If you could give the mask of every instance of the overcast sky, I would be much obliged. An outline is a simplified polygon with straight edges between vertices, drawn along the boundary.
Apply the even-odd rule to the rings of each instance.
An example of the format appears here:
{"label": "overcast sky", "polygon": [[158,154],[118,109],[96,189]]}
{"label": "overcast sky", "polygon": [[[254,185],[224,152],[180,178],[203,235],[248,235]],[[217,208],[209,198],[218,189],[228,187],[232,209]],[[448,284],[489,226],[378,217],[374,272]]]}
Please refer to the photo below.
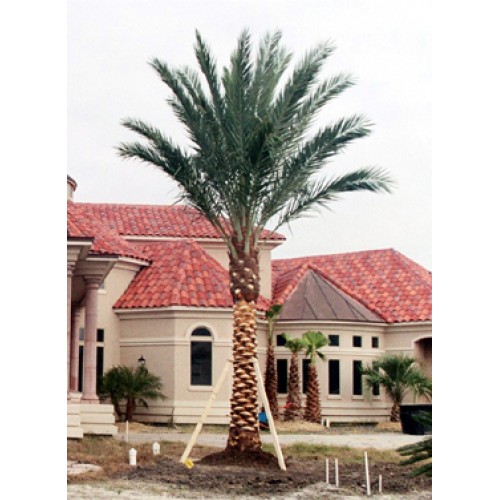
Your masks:
{"label": "overcast sky", "polygon": [[354,193],[331,205],[331,211],[325,210],[280,229],[288,241],[273,253],[275,258],[386,248],[394,248],[431,270],[431,12],[427,1],[414,2],[358,0],[300,1],[241,1],[69,0],[68,8],[68,172],[78,183],[75,201],[156,204],[174,203],[178,190],[163,173],[136,161],[119,159],[114,148],[121,142],[137,138],[119,123],[125,117],[140,118],[157,126],[180,144],[186,144],[184,131],[165,102],[169,92],[148,63],[154,56],[173,65],[196,65],[193,50],[195,29],[199,30],[216,55],[220,67],[226,64],[242,29],[248,27],[256,42],[268,31],[281,29],[284,43],[299,58],[312,46],[327,39],[333,41],[337,49],[325,68],[323,76],[345,71],[356,76],[357,84],[326,108],[319,123],[333,122],[340,117],[356,113],[366,114],[374,124],[372,135],[354,144],[327,166],[329,172],[340,172],[364,166],[378,166],[387,169],[398,183],[392,195]]}

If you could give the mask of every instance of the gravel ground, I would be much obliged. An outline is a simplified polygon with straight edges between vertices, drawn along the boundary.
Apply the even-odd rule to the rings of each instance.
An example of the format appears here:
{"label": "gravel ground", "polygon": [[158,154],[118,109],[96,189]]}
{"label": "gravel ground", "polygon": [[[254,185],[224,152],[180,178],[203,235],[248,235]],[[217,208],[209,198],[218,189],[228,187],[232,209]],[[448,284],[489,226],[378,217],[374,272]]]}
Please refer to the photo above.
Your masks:
{"label": "gravel ground", "polygon": [[[401,446],[417,442],[425,438],[425,436],[402,434],[387,432],[380,432],[376,433],[356,434],[337,434],[333,435],[317,434],[279,434],[280,445],[284,445],[302,442],[312,444],[318,444],[334,446],[346,446],[364,449],[374,448],[379,449],[395,449]],[[160,433],[134,433],[129,434],[128,443],[139,443],[159,441],[163,441],[182,442],[187,443],[191,437],[191,433],[169,432],[164,432]],[[209,446],[224,448],[226,444],[227,438],[227,434],[200,433],[196,442],[197,445]],[[273,444],[273,440],[271,434],[262,434],[261,436],[263,443]],[[125,440],[124,434],[118,433],[114,437],[119,440]]]}
{"label": "gravel ground", "polygon": [[[68,485],[68,499],[101,499],[118,498],[126,500],[158,500],[167,498],[171,500],[201,499],[220,500],[254,500],[258,498],[273,500],[303,500],[307,499],[324,500],[330,499],[335,500],[341,499],[348,500],[364,500],[367,496],[356,496],[344,495],[333,486],[322,483],[313,484],[299,492],[276,496],[225,496],[197,493],[190,491],[181,494],[178,489],[169,488],[168,485],[156,485],[134,482],[133,488],[125,481],[109,481],[105,483],[85,484],[74,484]],[[398,495],[371,494],[378,500],[429,500],[433,498],[431,492],[418,492],[410,494]]]}

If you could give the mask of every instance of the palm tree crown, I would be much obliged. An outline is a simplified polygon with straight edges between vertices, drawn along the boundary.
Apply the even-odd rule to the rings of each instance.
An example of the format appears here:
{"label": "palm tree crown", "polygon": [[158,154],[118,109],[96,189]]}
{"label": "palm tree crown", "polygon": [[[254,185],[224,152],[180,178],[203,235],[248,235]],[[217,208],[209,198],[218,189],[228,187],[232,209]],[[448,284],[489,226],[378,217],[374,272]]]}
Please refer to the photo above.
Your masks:
{"label": "palm tree crown", "polygon": [[378,385],[382,386],[393,403],[393,407],[391,413],[391,421],[400,421],[400,412],[399,408],[405,397],[410,393],[416,396],[423,396],[430,397],[432,393],[432,384],[429,378],[425,376],[419,368],[416,359],[410,356],[399,354],[394,355],[386,355],[379,359],[373,362],[372,366],[367,366],[363,367],[362,372],[365,378],[365,385],[370,389]]}
{"label": "palm tree crown", "polygon": [[215,59],[197,31],[195,53],[204,80],[203,85],[198,73],[188,68],[173,68],[156,58],[151,61],[152,66],[172,92],[169,104],[187,130],[191,144],[189,151],[184,151],[156,128],[136,119],[125,119],[123,125],[147,139],[146,143],[121,144],[118,149],[121,156],[135,158],[157,166],[178,182],[182,189],[182,197],[210,220],[235,256],[239,245],[243,244],[247,252],[257,243],[263,227],[273,219],[276,228],[337,197],[342,192],[364,190],[378,192],[390,190],[391,181],[387,174],[377,168],[361,168],[345,175],[322,178],[316,176],[325,163],[343,150],[349,143],[370,134],[370,123],[364,116],[356,115],[341,119],[310,134],[310,126],[320,110],[331,100],[353,85],[353,78],[343,73],[319,82],[320,70],[335,48],[330,44],[321,44],[308,52],[284,81],[284,74],[291,62],[292,54],[282,46],[280,31],[265,36],[261,42],[256,57],[252,59],[250,34],[245,30],[240,36],[229,65],[218,74]]}

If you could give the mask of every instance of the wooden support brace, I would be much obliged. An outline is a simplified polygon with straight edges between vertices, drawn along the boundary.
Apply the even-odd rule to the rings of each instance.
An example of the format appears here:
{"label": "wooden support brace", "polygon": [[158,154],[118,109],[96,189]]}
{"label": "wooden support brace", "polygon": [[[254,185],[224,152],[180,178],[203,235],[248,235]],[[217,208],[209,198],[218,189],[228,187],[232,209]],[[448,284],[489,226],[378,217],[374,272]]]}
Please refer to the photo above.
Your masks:
{"label": "wooden support brace", "polygon": [[232,366],[233,361],[232,359],[228,359],[222,371],[203,412],[198,423],[197,424],[181,458],[179,463],[185,463],[188,458],[191,451],[206,419],[213,403],[226,377],[230,367]]}
{"label": "wooden support brace", "polygon": [[281,470],[286,470],[286,466],[284,460],[278,437],[274,423],[274,420],[271,411],[266,393],[263,379],[257,359],[255,359],[254,362],[255,369],[257,376],[258,387],[261,395],[268,420],[271,433],[273,437],[273,442],[276,453],[278,458],[278,462]]}

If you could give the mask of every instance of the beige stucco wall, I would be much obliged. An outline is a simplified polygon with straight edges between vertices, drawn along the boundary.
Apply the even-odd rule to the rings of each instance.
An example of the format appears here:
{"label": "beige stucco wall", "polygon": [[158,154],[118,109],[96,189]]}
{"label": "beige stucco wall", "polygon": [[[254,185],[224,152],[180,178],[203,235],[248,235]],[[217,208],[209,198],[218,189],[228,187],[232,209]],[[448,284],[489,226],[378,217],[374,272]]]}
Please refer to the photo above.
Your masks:
{"label": "beige stucco wall", "polygon": [[[148,369],[162,378],[167,399],[163,401],[151,402],[149,410],[139,409],[136,416],[139,420],[153,422],[170,422],[172,417],[175,423],[194,423],[202,413],[227,359],[231,357],[232,319],[232,310],[192,309],[179,307],[153,311],[118,312],[120,324],[120,362],[135,367],[141,354],[146,360]],[[352,364],[355,359],[367,364],[388,351],[408,352],[416,339],[430,332],[430,325],[417,327],[413,325],[390,327],[386,325],[370,324],[314,322],[307,323],[293,322],[277,322],[275,334],[286,332],[293,337],[297,337],[309,330],[321,330],[325,335],[338,334],[340,342],[339,347],[326,347],[321,350],[326,357],[325,361],[318,360],[318,367],[323,415],[337,422],[371,422],[388,420],[391,403],[382,392],[381,397],[353,396],[352,391]],[[209,329],[213,335],[212,387],[190,386],[190,333],[199,326]],[[231,394],[231,374],[222,386],[209,414],[208,423],[227,423],[229,419],[229,401]],[[328,359],[340,359],[340,395],[328,395]],[[265,321],[259,320],[258,325],[258,344],[257,353],[261,371],[264,372],[267,338]],[[275,350],[277,359],[291,359],[291,353],[284,347],[278,346]],[[362,348],[352,347],[352,335],[360,335],[362,339]],[[374,335],[379,338],[379,348],[371,348],[371,339]],[[286,395],[279,395],[280,405],[285,403]]]}
{"label": "beige stucco wall", "polygon": [[118,317],[115,313],[112,308],[114,304],[126,289],[140,268],[140,266],[136,264],[123,261],[118,261],[105,279],[103,288],[99,290],[98,309],[98,328],[104,329],[104,372],[114,365],[122,363],[120,356],[120,322]]}
{"label": "beige stucco wall", "polygon": [[[335,324],[327,322],[312,322],[308,323],[296,322],[278,322],[275,329],[276,335],[285,332],[293,338],[300,337],[309,330],[321,331],[326,336],[335,334],[339,336],[339,347],[327,346],[320,350],[325,356],[325,360],[318,360],[317,365],[323,417],[332,417],[333,421],[341,422],[362,421],[382,421],[387,419],[389,405],[383,394],[377,397],[357,396],[352,395],[352,368],[354,359],[360,361],[364,364],[369,364],[384,352],[384,326],[374,324],[370,325],[353,323]],[[340,395],[328,395],[328,363],[329,359],[338,359],[340,363]],[[275,349],[277,359],[288,359],[288,369],[290,366],[291,354],[287,348],[278,345]],[[362,348],[352,347],[352,335],[362,336]],[[306,358],[303,352],[299,356],[299,371],[302,385],[302,360]],[[371,340],[374,336],[379,338],[379,348],[371,348]],[[286,402],[286,395],[279,395],[280,404]],[[306,397],[304,393],[303,398],[304,405]],[[261,347],[264,356],[265,348]]]}
{"label": "beige stucco wall", "polygon": [[[177,307],[154,311],[119,312],[121,329],[120,354],[123,363],[134,367],[141,354],[146,360],[146,366],[151,372],[160,376],[164,383],[163,391],[168,399],[150,403],[150,410],[139,409],[136,415],[146,421],[161,422],[169,422],[172,416],[175,422],[187,423],[196,422],[204,408],[227,359],[231,357],[232,345],[232,309],[194,309]],[[207,328],[212,334],[212,386],[190,386],[190,364],[191,332],[200,327]],[[229,402],[232,378],[230,374],[222,387],[209,415],[208,422],[218,423],[227,422],[229,418]]]}

